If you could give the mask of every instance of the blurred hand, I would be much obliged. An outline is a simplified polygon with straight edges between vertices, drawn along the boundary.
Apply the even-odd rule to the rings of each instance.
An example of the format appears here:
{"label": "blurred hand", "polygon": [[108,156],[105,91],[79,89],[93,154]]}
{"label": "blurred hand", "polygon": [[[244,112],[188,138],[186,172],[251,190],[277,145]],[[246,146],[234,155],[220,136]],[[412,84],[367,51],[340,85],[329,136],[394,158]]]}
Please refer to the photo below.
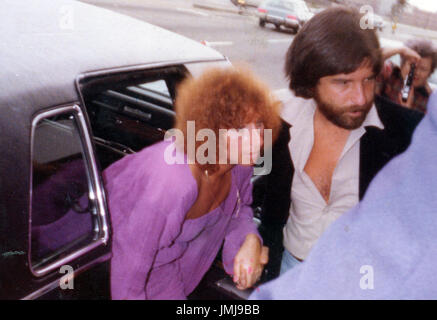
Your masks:
{"label": "blurred hand", "polygon": [[235,257],[234,262],[234,275],[233,280],[239,290],[243,290],[252,287],[260,278],[264,267],[268,260],[268,248],[264,246],[262,247],[259,238],[254,234],[249,234],[246,238]]}
{"label": "blurred hand", "polygon": [[415,51],[407,47],[403,47],[401,51],[401,54],[404,59],[410,64],[413,63],[417,64],[421,59],[421,56]]}

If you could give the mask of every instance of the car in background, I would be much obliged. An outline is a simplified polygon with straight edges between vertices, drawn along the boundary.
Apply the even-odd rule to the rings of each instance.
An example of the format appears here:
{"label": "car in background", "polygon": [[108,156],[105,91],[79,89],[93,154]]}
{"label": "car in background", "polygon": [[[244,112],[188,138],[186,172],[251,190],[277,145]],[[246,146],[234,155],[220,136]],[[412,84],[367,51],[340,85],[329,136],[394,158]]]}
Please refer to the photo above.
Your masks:
{"label": "car in background", "polygon": [[[189,39],[142,21],[91,5],[71,0],[30,0],[24,1],[4,0],[0,13],[0,58],[2,69],[0,100],[0,142],[4,146],[0,165],[0,299],[109,299],[109,260],[111,256],[111,221],[101,172],[115,161],[163,139],[166,130],[173,127],[175,113],[174,102],[178,83],[187,77],[200,75],[206,67],[231,66],[227,58],[215,50]],[[196,291],[197,298],[232,299],[240,294],[218,263],[212,266],[203,284]]]}
{"label": "car in background", "polygon": [[282,27],[289,29],[296,33],[313,15],[308,8],[305,2],[301,0],[267,0],[262,2],[258,8],[259,26],[264,27],[266,23],[272,23],[278,30]]}

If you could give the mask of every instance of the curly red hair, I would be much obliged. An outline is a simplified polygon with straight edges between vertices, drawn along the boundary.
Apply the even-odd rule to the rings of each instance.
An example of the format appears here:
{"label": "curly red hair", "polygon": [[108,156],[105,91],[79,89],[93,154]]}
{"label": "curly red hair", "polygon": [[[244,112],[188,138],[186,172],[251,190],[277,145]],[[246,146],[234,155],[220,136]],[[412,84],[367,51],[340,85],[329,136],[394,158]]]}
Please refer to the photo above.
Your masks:
{"label": "curly red hair", "polygon": [[[178,87],[175,104],[176,114],[175,128],[182,131],[184,138],[185,154],[187,150],[187,121],[195,121],[196,135],[200,129],[212,129],[218,138],[219,129],[235,129],[242,128],[252,122],[262,122],[265,129],[272,129],[272,143],[277,137],[280,125],[280,103],[272,94],[268,86],[258,79],[249,69],[240,67],[231,67],[227,68],[213,68],[206,71],[198,78],[188,77]],[[215,164],[205,164],[202,168],[215,172]],[[203,142],[196,142],[195,151]]]}

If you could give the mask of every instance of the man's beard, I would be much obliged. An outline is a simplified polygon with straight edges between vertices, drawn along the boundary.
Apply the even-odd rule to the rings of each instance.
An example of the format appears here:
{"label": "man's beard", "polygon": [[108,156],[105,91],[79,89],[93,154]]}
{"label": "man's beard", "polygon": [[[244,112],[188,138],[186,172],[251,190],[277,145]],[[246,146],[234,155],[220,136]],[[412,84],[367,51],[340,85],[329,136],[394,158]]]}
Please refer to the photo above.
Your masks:
{"label": "man's beard", "polygon": [[[313,99],[315,99],[319,110],[324,116],[328,120],[339,127],[349,130],[357,129],[361,126],[365,119],[373,104],[373,99],[364,105],[354,105],[346,108],[342,107],[335,106],[327,103],[323,101],[317,96]],[[361,114],[356,116],[351,115],[350,112],[361,112]]]}

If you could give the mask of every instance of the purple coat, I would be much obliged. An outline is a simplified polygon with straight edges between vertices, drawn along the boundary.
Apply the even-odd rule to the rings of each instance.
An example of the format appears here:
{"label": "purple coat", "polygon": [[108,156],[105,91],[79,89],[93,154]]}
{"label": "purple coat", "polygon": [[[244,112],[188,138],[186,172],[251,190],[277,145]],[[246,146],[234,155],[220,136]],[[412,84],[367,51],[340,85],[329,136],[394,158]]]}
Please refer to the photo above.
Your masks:
{"label": "purple coat", "polygon": [[[222,257],[226,272],[232,274],[234,257],[248,233],[258,234],[250,204],[252,200],[252,188],[250,180],[253,171],[252,167],[235,166],[232,170],[232,185],[228,196],[221,205],[222,209],[218,208],[197,219],[185,220],[186,214],[197,198],[197,184],[187,163],[169,165],[164,160],[164,152],[171,142],[160,142],[135,154],[127,156],[105,170],[104,176],[113,231],[113,257],[111,263],[111,294],[113,299],[185,299],[196,287],[213,262],[224,240],[224,244]],[[236,202],[237,187],[241,197],[241,208],[237,211]]]}

